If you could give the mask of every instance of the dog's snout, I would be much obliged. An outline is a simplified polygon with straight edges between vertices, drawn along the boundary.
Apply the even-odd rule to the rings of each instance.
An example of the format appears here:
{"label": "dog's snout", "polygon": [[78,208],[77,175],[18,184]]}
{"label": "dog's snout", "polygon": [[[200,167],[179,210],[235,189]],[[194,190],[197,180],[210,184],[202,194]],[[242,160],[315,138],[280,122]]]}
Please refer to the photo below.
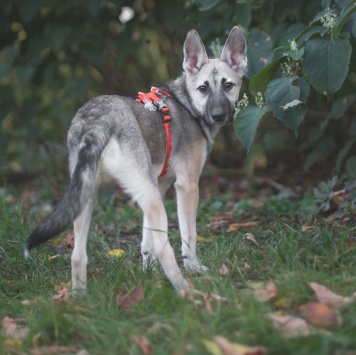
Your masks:
{"label": "dog's snout", "polygon": [[224,121],[225,117],[226,117],[226,113],[221,108],[217,107],[216,107],[212,109],[211,115],[212,119],[216,122],[220,122]]}

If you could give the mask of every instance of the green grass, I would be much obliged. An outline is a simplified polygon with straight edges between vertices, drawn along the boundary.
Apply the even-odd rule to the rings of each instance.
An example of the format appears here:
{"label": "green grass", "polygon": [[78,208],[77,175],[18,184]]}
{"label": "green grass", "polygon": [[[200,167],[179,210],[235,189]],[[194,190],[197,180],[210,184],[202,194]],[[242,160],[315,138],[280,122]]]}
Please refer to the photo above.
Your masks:
{"label": "green grass", "polygon": [[[269,354],[340,354],[356,349],[356,302],[351,303],[341,310],[343,325],[328,328],[330,335],[320,334],[304,338],[286,339],[274,329],[267,315],[272,312],[279,311],[298,316],[298,306],[316,299],[307,283],[317,282],[344,296],[351,296],[356,290],[355,248],[344,243],[356,232],[350,227],[327,223],[322,221],[303,232],[300,224],[294,220],[249,209],[249,214],[238,218],[253,218],[261,222],[257,227],[227,234],[226,229],[214,231],[206,227],[211,215],[225,208],[216,201],[210,204],[202,202],[198,215],[199,232],[209,241],[198,246],[199,257],[203,264],[209,267],[209,273],[200,276],[185,273],[199,290],[214,293],[227,298],[227,304],[213,304],[214,315],[209,313],[205,307],[195,307],[193,302],[176,294],[160,268],[153,268],[146,272],[142,271],[139,253],[140,213],[135,207],[118,204],[111,198],[104,198],[95,214],[89,238],[88,254],[90,270],[97,270],[88,280],[88,296],[68,304],[52,301],[56,284],[70,281],[70,248],[49,242],[34,251],[30,260],[23,259],[23,244],[39,216],[33,212],[25,215],[20,205],[6,203],[6,195],[3,189],[0,198],[0,320],[7,316],[14,318],[26,318],[31,333],[20,342],[13,342],[2,334],[0,338],[0,354],[7,354],[11,344],[20,352],[28,353],[33,346],[35,336],[39,345],[74,345],[78,350],[85,349],[91,354],[141,354],[137,347],[130,339],[131,334],[145,336],[151,343],[156,354],[208,354],[203,341],[221,335],[234,342],[254,346],[258,345],[266,347]],[[258,281],[274,281],[279,291],[278,299],[284,299],[283,308],[279,308],[275,303],[262,303],[257,301],[249,284]],[[117,293],[134,290],[141,283],[144,287],[144,300],[130,309],[121,309],[117,303]],[[180,243],[175,216],[173,200],[167,200],[167,207],[171,225],[171,242],[181,263],[179,256]],[[127,255],[123,258],[109,258],[104,253],[113,248],[124,248]],[[245,232],[253,233],[260,244],[260,249],[244,237]],[[218,271],[223,263],[229,268],[229,275],[221,276]],[[22,305],[23,300],[30,300],[31,305]],[[50,262],[49,255],[60,255]],[[252,266],[248,272],[245,268],[245,262]]]}

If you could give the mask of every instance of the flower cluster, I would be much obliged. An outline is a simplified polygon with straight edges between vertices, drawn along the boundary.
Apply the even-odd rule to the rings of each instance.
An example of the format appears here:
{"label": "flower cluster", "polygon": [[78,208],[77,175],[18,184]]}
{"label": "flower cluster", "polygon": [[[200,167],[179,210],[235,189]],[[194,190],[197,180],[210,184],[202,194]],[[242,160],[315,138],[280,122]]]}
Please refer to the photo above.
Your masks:
{"label": "flower cluster", "polygon": [[263,96],[264,95],[260,92],[257,92],[256,96],[255,97],[255,102],[258,107],[262,107],[265,106],[265,102]]}
{"label": "flower cluster", "polygon": [[219,58],[221,54],[223,47],[221,44],[219,39],[217,38],[209,44],[209,48],[211,51],[214,58]]}
{"label": "flower cluster", "polygon": [[297,51],[298,49],[298,47],[296,42],[293,38],[290,43],[290,49],[294,51]]}
{"label": "flower cluster", "polygon": [[292,66],[290,62],[282,62],[280,65],[281,70],[284,77],[290,77],[294,75],[294,71]]}
{"label": "flower cluster", "polygon": [[336,14],[328,7],[325,12],[324,15],[318,18],[322,24],[324,28],[325,28],[329,31],[327,32],[331,32],[335,26],[338,18],[337,14]]}
{"label": "flower cluster", "polygon": [[247,96],[246,93],[244,93],[242,99],[237,102],[237,112],[239,112],[241,110],[245,108],[249,105],[249,101]]}

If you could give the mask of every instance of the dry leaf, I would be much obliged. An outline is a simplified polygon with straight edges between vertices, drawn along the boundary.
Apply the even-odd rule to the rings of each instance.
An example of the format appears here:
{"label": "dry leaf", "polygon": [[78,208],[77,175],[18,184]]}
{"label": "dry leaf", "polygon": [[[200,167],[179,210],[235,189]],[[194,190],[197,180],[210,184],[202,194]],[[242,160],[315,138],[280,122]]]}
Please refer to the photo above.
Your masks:
{"label": "dry leaf", "polygon": [[252,222],[237,223],[233,223],[228,226],[228,228],[227,232],[230,232],[238,230],[240,228],[249,228],[257,226],[259,222],[252,221]]}
{"label": "dry leaf", "polygon": [[337,312],[324,303],[320,302],[311,302],[300,306],[299,309],[302,314],[310,324],[320,326],[332,326],[341,325],[341,319]]}
{"label": "dry leaf", "polygon": [[214,341],[219,347],[223,355],[265,355],[266,353],[266,349],[262,347],[251,347],[236,343],[231,342],[227,339],[224,337],[220,336],[216,336],[215,338],[214,336]]}
{"label": "dry leaf", "polygon": [[57,255],[49,256],[48,256],[47,260],[50,262],[52,262],[61,255],[57,254]]}
{"label": "dry leaf", "polygon": [[258,247],[260,247],[259,243],[256,240],[253,234],[249,233],[247,233],[243,235],[247,238],[245,239],[247,239],[251,241]]}
{"label": "dry leaf", "polygon": [[289,315],[285,316],[277,315],[273,314],[269,314],[269,316],[273,322],[274,327],[282,333],[285,337],[290,338],[304,336],[309,336],[311,333],[311,328],[304,319],[299,318],[290,316]]}
{"label": "dry leaf", "polygon": [[65,287],[60,290],[59,290],[57,294],[52,297],[53,300],[56,301],[65,303],[69,302],[69,293],[67,288]]}
{"label": "dry leaf", "polygon": [[4,329],[6,338],[7,337],[17,339],[22,339],[26,337],[29,333],[29,328],[27,327],[19,327],[18,325],[22,323],[27,322],[27,319],[21,318],[14,319],[6,316],[2,320],[2,328]]}
{"label": "dry leaf", "polygon": [[[210,294],[196,290],[197,289],[188,289],[190,290],[185,290],[180,292],[181,297],[186,297],[193,301],[194,305],[199,306],[203,306],[205,303],[205,306],[207,310],[211,315],[215,315],[215,313],[212,307],[213,301],[221,303],[227,303],[227,299],[218,295],[212,293]],[[202,299],[203,300],[197,299],[195,297],[195,296],[201,297]]]}
{"label": "dry leaf", "polygon": [[73,234],[69,234],[71,233],[67,234],[65,238],[62,239],[62,241],[63,245],[64,245],[70,248],[74,248],[74,238]]}
{"label": "dry leaf", "polygon": [[278,290],[274,283],[273,282],[269,282],[262,288],[256,288],[254,294],[256,299],[261,302],[267,302],[275,298],[278,294]]}
{"label": "dry leaf", "polygon": [[316,295],[319,301],[324,303],[333,308],[338,309],[345,305],[347,301],[347,299],[346,299],[341,296],[334,293],[324,286],[317,283],[309,283],[310,287],[312,288]]}
{"label": "dry leaf", "polygon": [[109,251],[106,254],[109,256],[116,257],[118,258],[126,255],[125,251],[121,249],[113,249]]}
{"label": "dry leaf", "polygon": [[221,267],[218,271],[219,273],[224,276],[228,274],[229,272],[229,271],[226,265],[224,264],[223,263]]}
{"label": "dry leaf", "polygon": [[302,232],[306,232],[314,229],[313,228],[312,226],[309,226],[305,224],[301,226],[301,230]]}
{"label": "dry leaf", "polygon": [[143,285],[139,285],[131,294],[123,295],[118,295],[117,299],[119,304],[122,308],[129,309],[136,305],[138,303],[142,303],[144,296],[144,290]]}
{"label": "dry leaf", "polygon": [[247,271],[248,271],[252,268],[251,267],[247,262],[246,264],[245,262],[244,267],[246,270]]}
{"label": "dry leaf", "polygon": [[134,335],[130,335],[130,340],[136,344],[139,348],[141,351],[143,355],[152,355],[153,353],[153,348],[151,344],[145,337],[141,336]]}

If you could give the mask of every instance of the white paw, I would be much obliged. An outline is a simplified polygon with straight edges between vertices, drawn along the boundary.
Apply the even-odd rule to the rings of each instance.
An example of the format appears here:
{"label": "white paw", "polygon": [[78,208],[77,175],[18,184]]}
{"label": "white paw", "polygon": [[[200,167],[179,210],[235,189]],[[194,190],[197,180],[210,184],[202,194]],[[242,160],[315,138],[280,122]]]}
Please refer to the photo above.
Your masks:
{"label": "white paw", "polygon": [[185,259],[184,264],[185,269],[191,271],[200,273],[204,273],[208,271],[209,270],[206,266],[202,265],[198,262],[189,262],[187,259],[186,261]]}

